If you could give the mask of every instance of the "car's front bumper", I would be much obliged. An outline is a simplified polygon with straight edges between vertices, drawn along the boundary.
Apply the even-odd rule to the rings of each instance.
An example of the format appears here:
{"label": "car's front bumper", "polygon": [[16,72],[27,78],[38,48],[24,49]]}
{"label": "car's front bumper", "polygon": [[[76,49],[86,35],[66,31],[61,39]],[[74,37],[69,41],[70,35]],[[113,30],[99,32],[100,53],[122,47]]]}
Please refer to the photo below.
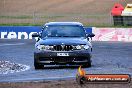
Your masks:
{"label": "car's front bumper", "polygon": [[[91,55],[90,51],[86,50],[78,50],[74,51],[35,51],[34,54],[34,61],[35,59],[36,63],[40,64],[49,65],[63,65],[67,64],[72,65],[80,65],[84,64],[88,62],[91,62],[90,57],[91,59]],[[68,56],[57,56],[57,53],[68,53]]]}

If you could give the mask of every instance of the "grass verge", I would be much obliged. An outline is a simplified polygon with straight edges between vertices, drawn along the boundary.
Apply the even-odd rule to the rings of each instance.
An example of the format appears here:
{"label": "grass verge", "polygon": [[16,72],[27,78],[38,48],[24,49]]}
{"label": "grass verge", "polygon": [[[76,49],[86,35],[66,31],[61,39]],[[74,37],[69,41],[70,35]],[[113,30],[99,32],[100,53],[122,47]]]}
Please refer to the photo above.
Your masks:
{"label": "grass verge", "polygon": [[[45,23],[39,23],[35,24],[31,23],[1,23],[0,26],[41,26]],[[132,26],[120,26],[122,25],[115,26],[107,24],[99,24],[101,25],[93,24],[85,24],[84,22],[84,26],[95,27],[103,27],[116,28],[132,28]]]}
{"label": "grass verge", "polygon": [[0,26],[41,26],[43,24],[38,24],[26,23],[2,23],[4,24],[0,24]]}

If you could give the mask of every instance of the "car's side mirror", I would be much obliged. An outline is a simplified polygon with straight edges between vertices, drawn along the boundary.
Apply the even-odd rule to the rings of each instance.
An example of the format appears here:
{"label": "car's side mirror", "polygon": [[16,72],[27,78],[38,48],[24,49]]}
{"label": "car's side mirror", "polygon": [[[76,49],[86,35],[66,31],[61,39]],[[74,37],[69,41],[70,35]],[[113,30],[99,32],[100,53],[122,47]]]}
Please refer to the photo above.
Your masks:
{"label": "car's side mirror", "polygon": [[90,33],[86,35],[88,36],[86,37],[94,37],[96,35],[92,33]]}
{"label": "car's side mirror", "polygon": [[38,33],[34,33],[33,32],[32,37],[39,37],[39,34]]}

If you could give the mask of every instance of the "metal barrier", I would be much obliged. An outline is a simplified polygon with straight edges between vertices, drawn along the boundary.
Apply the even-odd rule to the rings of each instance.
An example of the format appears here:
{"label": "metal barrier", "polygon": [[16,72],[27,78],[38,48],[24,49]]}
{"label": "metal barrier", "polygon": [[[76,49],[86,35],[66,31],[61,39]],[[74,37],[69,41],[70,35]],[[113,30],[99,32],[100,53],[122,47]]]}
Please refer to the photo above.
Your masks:
{"label": "metal barrier", "polygon": [[[41,30],[41,27],[37,26],[0,26],[0,39],[32,39],[32,34],[37,32],[38,34]],[[85,30],[86,28],[86,32],[91,33],[92,33],[92,27],[86,27]]]}
{"label": "metal barrier", "polygon": [[95,28],[91,31],[95,34],[95,37],[93,37],[93,41],[121,41],[128,42],[132,42],[132,28]]}
{"label": "metal barrier", "polygon": [[38,32],[42,31],[41,30],[41,28],[37,26],[1,26],[0,29],[0,39],[32,39],[32,34]]}

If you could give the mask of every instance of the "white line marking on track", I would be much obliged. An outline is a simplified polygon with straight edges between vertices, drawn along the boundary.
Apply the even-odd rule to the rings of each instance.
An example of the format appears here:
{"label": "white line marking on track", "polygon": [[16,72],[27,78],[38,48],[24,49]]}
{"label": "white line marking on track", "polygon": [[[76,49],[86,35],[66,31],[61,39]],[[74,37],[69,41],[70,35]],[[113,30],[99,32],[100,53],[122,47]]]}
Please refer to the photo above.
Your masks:
{"label": "white line marking on track", "polygon": [[0,44],[0,46],[9,46],[20,45],[24,45],[26,43],[21,43],[9,44],[5,43],[7,44]]}

